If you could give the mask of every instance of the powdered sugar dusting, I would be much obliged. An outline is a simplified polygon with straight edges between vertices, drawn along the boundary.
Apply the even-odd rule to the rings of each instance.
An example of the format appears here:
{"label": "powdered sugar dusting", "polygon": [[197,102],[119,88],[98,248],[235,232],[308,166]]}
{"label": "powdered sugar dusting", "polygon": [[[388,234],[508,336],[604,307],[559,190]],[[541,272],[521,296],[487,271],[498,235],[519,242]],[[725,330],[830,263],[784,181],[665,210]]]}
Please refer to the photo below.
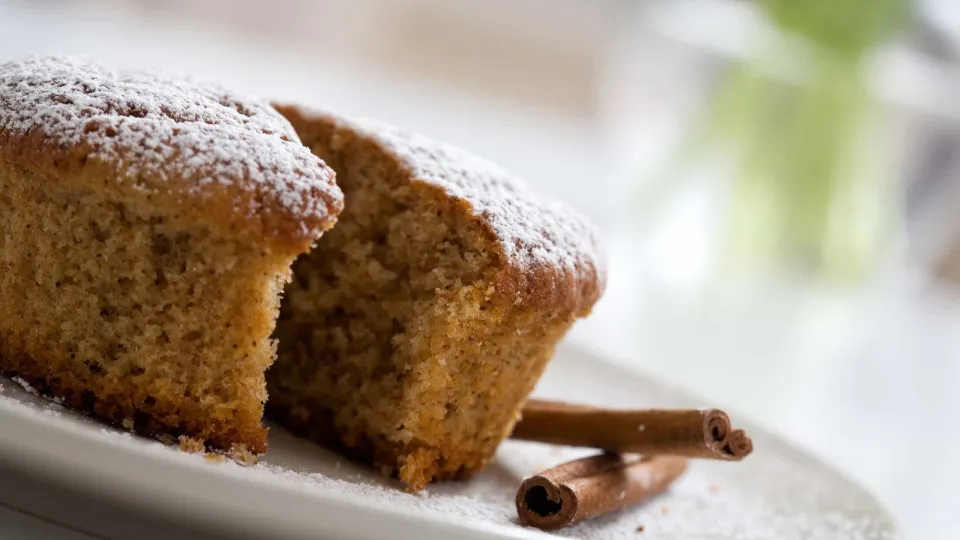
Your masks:
{"label": "powdered sugar dusting", "polygon": [[40,396],[39,392],[34,388],[32,386],[29,382],[24,379],[20,377],[14,376],[11,380],[16,383],[28,393],[34,396]]}
{"label": "powdered sugar dusting", "polygon": [[333,183],[331,171],[301,145],[291,126],[274,110],[257,99],[233,94],[215,85],[198,83],[184,78],[170,78],[148,73],[112,71],[94,63],[64,57],[36,57],[0,65],[0,134],[22,138],[38,132],[61,148],[86,148],[85,160],[108,162],[119,171],[121,185],[136,191],[174,197],[201,197],[222,192],[256,194],[236,201],[235,212],[252,219],[268,205],[278,206],[292,216],[315,221],[327,218],[329,204],[340,200],[340,192]]}
{"label": "powdered sugar dusting", "polygon": [[597,229],[568,205],[544,198],[531,191],[522,180],[490,162],[454,146],[435,142],[420,135],[401,131],[389,125],[370,119],[356,121],[356,126],[368,136],[377,140],[403,161],[418,178],[442,188],[452,196],[469,202],[475,214],[491,226],[500,240],[504,253],[517,264],[524,268],[547,266],[558,268],[580,280],[604,279],[604,255],[601,249]]}

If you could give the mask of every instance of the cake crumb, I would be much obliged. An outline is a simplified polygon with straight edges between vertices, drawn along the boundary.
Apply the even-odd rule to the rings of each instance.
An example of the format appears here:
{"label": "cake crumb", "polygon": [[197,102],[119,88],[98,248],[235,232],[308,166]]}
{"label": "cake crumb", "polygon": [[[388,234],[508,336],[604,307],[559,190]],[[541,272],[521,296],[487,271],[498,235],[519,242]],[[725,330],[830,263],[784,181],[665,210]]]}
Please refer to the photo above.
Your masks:
{"label": "cake crumb", "polygon": [[231,459],[241,465],[248,466],[256,465],[258,461],[257,455],[248,450],[246,446],[241,444],[239,445],[235,444],[230,447],[228,455]]}
{"label": "cake crumb", "polygon": [[402,426],[397,433],[397,440],[405,444],[410,443],[413,439],[414,435],[412,431]]}
{"label": "cake crumb", "polygon": [[129,417],[122,420],[121,425],[123,428],[129,431],[133,431],[135,426],[134,421],[132,418]]}
{"label": "cake crumb", "polygon": [[205,448],[204,442],[202,440],[182,435],[178,437],[180,451],[181,450],[190,453],[197,453],[204,452]]}
{"label": "cake crumb", "polygon": [[636,530],[637,533],[641,533],[644,531],[644,527],[643,525],[639,525]]}
{"label": "cake crumb", "polygon": [[661,514],[665,516],[669,514],[669,508],[665,506],[661,508]]}
{"label": "cake crumb", "polygon": [[220,463],[225,461],[227,459],[223,455],[211,452],[206,452],[203,456],[205,460],[215,463]]}

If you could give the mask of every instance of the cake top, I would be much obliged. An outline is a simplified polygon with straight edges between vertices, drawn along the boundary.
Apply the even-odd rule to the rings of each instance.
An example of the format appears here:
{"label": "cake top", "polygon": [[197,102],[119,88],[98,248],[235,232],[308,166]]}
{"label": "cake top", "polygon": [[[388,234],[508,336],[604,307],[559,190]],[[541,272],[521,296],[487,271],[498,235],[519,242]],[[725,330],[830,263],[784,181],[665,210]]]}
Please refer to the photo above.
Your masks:
{"label": "cake top", "polygon": [[517,302],[533,301],[543,304],[551,304],[583,314],[589,311],[604,290],[606,275],[605,259],[597,228],[566,204],[543,197],[531,190],[524,181],[494,164],[452,145],[441,143],[420,135],[403,131],[385,123],[368,119],[348,119],[280,104],[279,109],[300,132],[310,123],[335,123],[338,133],[371,141],[400,164],[412,181],[434,186],[449,196],[464,201],[475,220],[492,233],[512,273],[509,286],[517,295]]}
{"label": "cake top", "polygon": [[246,229],[265,238],[306,246],[333,224],[342,206],[342,196],[328,167],[301,144],[291,125],[268,105],[254,98],[234,94],[218,86],[142,72],[117,72],[87,61],[61,57],[36,57],[0,65],[0,158],[61,182],[96,182],[103,186],[104,176],[116,182],[105,186],[158,208],[167,205],[171,211],[190,212],[195,217],[226,226],[231,230]]}
{"label": "cake top", "polygon": [[557,268],[571,273],[579,281],[593,281],[604,277],[604,258],[597,229],[574,209],[562,202],[546,198],[531,190],[523,180],[489,161],[449,144],[437,142],[415,133],[405,132],[385,123],[366,118],[353,121],[359,131],[373,138],[410,169],[417,180],[435,185],[451,196],[469,202],[474,214],[493,230],[503,252],[510,261],[524,269],[540,267]]}

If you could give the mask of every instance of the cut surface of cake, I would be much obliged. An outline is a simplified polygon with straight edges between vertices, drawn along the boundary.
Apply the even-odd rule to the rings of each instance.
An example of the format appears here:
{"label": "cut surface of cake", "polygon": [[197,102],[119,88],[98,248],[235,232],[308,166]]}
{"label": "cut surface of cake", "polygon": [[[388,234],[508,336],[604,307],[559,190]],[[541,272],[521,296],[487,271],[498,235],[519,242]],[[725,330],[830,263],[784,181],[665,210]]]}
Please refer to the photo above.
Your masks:
{"label": "cut surface of cake", "polygon": [[267,440],[261,417],[266,394],[264,371],[275,358],[273,334],[281,289],[289,278],[291,263],[334,223],[343,201],[329,168],[301,144],[289,123],[268,105],[214,86],[148,74],[116,72],[85,61],[58,57],[39,57],[0,65],[0,372],[19,376],[38,389],[107,420],[155,437],[186,436],[216,448],[263,452]]}
{"label": "cut surface of cake", "polygon": [[466,477],[481,469],[510,432],[524,400],[540,376],[559,341],[577,318],[587,315],[604,288],[605,272],[596,230],[567,206],[536,197],[518,180],[488,162],[457,149],[371,121],[355,121],[281,104],[277,109],[291,121],[302,141],[335,170],[346,202],[337,226],[294,264],[294,277],[284,296],[277,328],[278,360],[268,371],[269,411],[285,425],[398,476],[412,490],[434,480]]}

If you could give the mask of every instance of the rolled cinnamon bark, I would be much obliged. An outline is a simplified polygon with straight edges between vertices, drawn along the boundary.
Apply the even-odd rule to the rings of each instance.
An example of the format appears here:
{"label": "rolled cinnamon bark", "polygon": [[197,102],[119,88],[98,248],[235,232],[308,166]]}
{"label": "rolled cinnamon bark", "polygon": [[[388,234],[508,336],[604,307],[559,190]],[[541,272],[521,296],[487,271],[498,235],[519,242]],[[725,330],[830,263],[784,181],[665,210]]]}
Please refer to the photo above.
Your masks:
{"label": "rolled cinnamon bark", "polygon": [[515,425],[511,438],[571,446],[593,447],[610,451],[636,453],[647,455],[672,455],[688,457],[728,460],[739,460],[752,453],[752,442],[743,430],[732,430],[729,415],[718,409],[664,410],[624,410],[600,408],[541,400],[531,399],[525,404],[520,421]]}
{"label": "rolled cinnamon bark", "polygon": [[724,446],[724,451],[728,454],[734,456],[740,456],[739,459],[752,453],[753,447],[752,441],[743,429],[738,429],[731,432],[726,439]]}
{"label": "rolled cinnamon bark", "polygon": [[569,462],[526,479],[521,485],[516,496],[516,505],[519,518],[523,524],[546,530],[558,529],[586,519],[615,511],[636,504],[663,491],[686,470],[687,462],[685,458],[673,456],[642,457],[637,455],[624,455],[606,453]]}

